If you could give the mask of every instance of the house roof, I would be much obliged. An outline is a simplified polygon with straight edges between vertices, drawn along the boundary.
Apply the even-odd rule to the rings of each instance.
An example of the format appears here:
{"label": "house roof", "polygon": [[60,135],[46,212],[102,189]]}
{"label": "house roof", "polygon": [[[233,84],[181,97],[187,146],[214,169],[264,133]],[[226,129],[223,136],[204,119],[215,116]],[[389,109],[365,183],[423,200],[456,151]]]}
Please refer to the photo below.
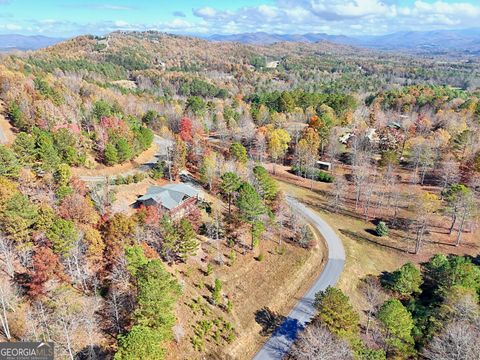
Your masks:
{"label": "house roof", "polygon": [[151,199],[164,207],[169,210],[173,209],[180,205],[186,198],[194,197],[198,195],[199,191],[192,187],[186,184],[182,183],[177,183],[175,184],[170,184],[163,186],[152,186],[148,189],[147,193],[138,199],[138,201],[146,201]]}

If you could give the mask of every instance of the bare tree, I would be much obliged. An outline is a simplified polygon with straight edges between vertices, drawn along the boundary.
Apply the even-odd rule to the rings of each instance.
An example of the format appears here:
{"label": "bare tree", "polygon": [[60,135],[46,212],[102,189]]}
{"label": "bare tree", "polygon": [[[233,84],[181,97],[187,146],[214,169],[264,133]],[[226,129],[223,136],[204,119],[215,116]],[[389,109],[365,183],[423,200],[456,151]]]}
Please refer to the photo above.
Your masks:
{"label": "bare tree", "polygon": [[366,153],[361,154],[363,155],[358,155],[353,167],[353,176],[356,196],[355,197],[355,209],[357,209],[366,184],[368,180],[371,169],[370,158]]}
{"label": "bare tree", "polygon": [[348,190],[348,184],[344,177],[342,176],[336,176],[333,183],[333,188],[331,192],[330,206],[331,206],[334,212],[338,212],[338,211],[342,204],[345,199],[347,190]]}
{"label": "bare tree", "polygon": [[460,170],[458,162],[452,159],[450,159],[443,162],[440,169],[440,177],[441,181],[442,191],[446,189],[450,185],[454,184],[459,182],[460,176]]}
{"label": "bare tree", "polygon": [[312,324],[300,333],[290,351],[290,355],[294,360],[336,360],[340,359],[345,360],[353,359],[352,353],[346,342],[336,337],[323,326],[314,325]]}
{"label": "bare tree", "polygon": [[414,209],[415,211],[417,227],[415,243],[415,254],[418,254],[423,243],[423,238],[429,224],[434,213],[438,210],[440,201],[436,195],[431,193],[424,193],[415,199]]}
{"label": "bare tree", "polygon": [[476,360],[480,359],[480,330],[475,326],[467,322],[461,321],[454,321],[446,326],[443,332],[432,339],[423,353],[426,359],[435,360]]}
{"label": "bare tree", "polygon": [[368,337],[372,319],[377,311],[379,306],[383,303],[385,299],[385,295],[379,282],[378,278],[371,276],[367,276],[359,285],[360,289],[364,296],[367,306],[366,312],[367,316],[367,320],[365,332]]}
{"label": "bare tree", "polygon": [[0,317],[0,321],[2,328],[3,333],[8,341],[11,339],[11,335],[10,331],[8,313],[15,311],[15,306],[17,299],[15,288],[11,285],[8,279],[2,277],[0,280],[0,302],[1,308]]}
{"label": "bare tree", "polygon": [[9,277],[13,279],[14,273],[14,261],[16,257],[16,253],[14,250],[13,242],[5,237],[0,233],[0,260],[5,264],[4,270]]}

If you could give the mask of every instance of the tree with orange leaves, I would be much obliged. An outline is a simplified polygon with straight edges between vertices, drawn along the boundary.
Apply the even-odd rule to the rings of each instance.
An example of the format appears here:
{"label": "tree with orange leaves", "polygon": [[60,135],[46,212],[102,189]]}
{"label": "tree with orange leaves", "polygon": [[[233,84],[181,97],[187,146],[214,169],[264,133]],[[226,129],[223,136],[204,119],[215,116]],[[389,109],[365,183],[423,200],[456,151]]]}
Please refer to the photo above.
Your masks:
{"label": "tree with orange leaves", "polygon": [[27,289],[27,294],[32,297],[36,297],[44,295],[46,294],[45,284],[49,281],[56,277],[58,279],[62,281],[67,281],[67,277],[64,273],[63,267],[59,261],[58,255],[56,255],[49,247],[43,246],[37,248],[32,259],[33,268],[27,273],[30,279],[26,284]]}

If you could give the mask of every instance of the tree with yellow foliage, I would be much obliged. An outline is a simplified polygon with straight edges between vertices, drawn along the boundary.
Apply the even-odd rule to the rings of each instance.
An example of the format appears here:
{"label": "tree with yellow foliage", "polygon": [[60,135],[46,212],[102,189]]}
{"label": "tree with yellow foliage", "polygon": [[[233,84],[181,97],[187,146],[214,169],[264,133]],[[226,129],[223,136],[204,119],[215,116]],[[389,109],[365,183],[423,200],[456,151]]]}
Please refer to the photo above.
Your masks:
{"label": "tree with yellow foliage", "polygon": [[284,156],[288,148],[291,138],[286,130],[277,128],[277,129],[272,130],[267,134],[268,142],[268,151],[274,163],[273,171],[275,175],[275,165],[278,160]]}

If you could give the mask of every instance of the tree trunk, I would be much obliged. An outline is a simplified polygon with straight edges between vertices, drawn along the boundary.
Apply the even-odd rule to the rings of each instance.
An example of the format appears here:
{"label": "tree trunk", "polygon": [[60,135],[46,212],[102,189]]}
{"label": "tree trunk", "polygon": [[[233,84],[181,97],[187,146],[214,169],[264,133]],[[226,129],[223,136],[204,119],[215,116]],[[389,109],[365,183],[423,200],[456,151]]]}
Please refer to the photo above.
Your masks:
{"label": "tree trunk", "polygon": [[369,332],[369,331],[371,320],[372,315],[371,311],[368,311],[366,327],[365,334],[368,338]]}
{"label": "tree trunk", "polygon": [[456,223],[457,217],[456,213],[455,212],[452,216],[452,221],[451,225],[449,229],[449,235],[451,235],[453,231],[454,227]]}
{"label": "tree trunk", "polygon": [[0,294],[2,309],[1,323],[3,328],[6,339],[10,341],[11,337],[8,321],[7,312],[7,308],[6,310],[7,305],[5,302],[5,296],[3,291],[4,290],[0,288],[0,290],[1,294]]}
{"label": "tree trunk", "polygon": [[420,251],[421,246],[425,229],[425,223],[423,223],[419,229],[417,233],[417,237],[415,250],[415,254],[418,254]]}
{"label": "tree trunk", "polygon": [[456,244],[454,245],[458,246],[460,245],[461,239],[462,234],[465,221],[466,216],[466,212],[465,211],[462,215],[462,216],[459,228],[458,229],[456,240]]}

